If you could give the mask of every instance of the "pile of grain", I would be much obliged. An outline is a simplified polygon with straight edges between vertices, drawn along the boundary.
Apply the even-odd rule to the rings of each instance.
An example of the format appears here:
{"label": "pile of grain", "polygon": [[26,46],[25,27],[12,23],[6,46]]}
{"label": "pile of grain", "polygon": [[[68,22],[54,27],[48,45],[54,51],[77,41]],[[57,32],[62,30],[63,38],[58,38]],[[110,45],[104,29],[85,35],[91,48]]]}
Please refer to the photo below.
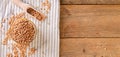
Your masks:
{"label": "pile of grain", "polygon": [[21,44],[26,44],[26,45],[33,41],[35,32],[35,28],[34,27],[29,20],[22,18],[24,19],[19,19],[14,21],[14,25],[13,23],[12,26],[10,28],[8,33],[6,34],[8,34],[10,38],[13,38],[11,39],[18,43]]}
{"label": "pile of grain", "polygon": [[26,50],[28,46],[29,48],[29,44],[33,41],[35,37],[34,38],[36,30],[34,29],[36,29],[34,24],[32,24],[34,23],[29,20],[23,17],[24,15],[24,13],[21,14],[20,14],[16,16],[12,16],[9,23],[10,27],[7,32],[6,35],[6,36],[3,42],[4,45],[7,45],[8,40],[13,40],[15,43],[12,44],[12,47],[13,53],[8,53],[7,55],[8,57],[13,56],[14,57],[18,57],[19,52],[20,53],[20,57],[26,57]]}

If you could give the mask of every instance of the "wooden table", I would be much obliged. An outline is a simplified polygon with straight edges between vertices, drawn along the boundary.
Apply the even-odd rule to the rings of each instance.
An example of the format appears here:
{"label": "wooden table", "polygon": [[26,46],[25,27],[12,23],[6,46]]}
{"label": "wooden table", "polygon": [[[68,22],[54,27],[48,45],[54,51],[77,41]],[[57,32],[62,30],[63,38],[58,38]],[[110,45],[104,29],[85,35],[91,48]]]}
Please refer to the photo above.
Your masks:
{"label": "wooden table", "polygon": [[[61,36],[60,53],[60,57],[120,57],[120,5],[116,5],[117,4],[120,4],[120,0],[61,0],[61,17],[60,22]],[[112,4],[116,4],[114,5]]]}

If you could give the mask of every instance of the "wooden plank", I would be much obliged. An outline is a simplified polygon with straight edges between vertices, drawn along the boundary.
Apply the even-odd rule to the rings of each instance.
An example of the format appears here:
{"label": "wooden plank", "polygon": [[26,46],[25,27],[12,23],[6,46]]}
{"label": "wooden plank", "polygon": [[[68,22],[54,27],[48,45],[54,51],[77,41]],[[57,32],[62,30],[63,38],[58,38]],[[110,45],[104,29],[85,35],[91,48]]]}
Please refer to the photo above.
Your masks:
{"label": "wooden plank", "polygon": [[61,23],[60,27],[61,31],[61,37],[120,37],[120,24],[119,26],[120,22],[120,5],[62,5],[61,8]]}
{"label": "wooden plank", "polygon": [[61,39],[61,44],[60,51],[61,49],[60,53],[60,57],[120,57],[120,38],[70,38],[68,39]]}
{"label": "wooden plank", "polygon": [[88,4],[86,5],[91,4],[93,5],[94,4],[103,4],[101,5],[105,4],[109,5],[107,4],[120,4],[120,0],[60,0],[61,2],[61,4],[73,4],[71,5],[76,4]]}

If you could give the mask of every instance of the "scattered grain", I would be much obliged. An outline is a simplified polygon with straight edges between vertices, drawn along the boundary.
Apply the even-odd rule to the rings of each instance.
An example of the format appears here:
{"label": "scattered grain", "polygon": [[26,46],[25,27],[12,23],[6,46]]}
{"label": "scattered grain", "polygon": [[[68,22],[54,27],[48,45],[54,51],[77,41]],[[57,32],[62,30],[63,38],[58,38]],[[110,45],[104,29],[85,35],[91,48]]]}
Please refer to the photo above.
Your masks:
{"label": "scattered grain", "polygon": [[13,57],[13,56],[10,52],[9,54],[8,52],[7,57]]}
{"label": "scattered grain", "polygon": [[2,22],[1,24],[0,22],[0,28],[4,27],[3,26]]}
{"label": "scattered grain", "polygon": [[6,19],[4,17],[2,20],[2,23],[5,23]]}
{"label": "scattered grain", "polygon": [[3,45],[7,45],[8,39],[8,37],[6,37],[3,41],[3,43],[2,41]]}
{"label": "scattered grain", "polygon": [[45,0],[45,2],[41,4],[46,7],[46,13],[48,14],[50,10],[51,6],[50,2],[47,0]]}
{"label": "scattered grain", "polygon": [[28,56],[29,56],[35,53],[36,49],[35,48],[31,48],[29,52],[28,51]]}
{"label": "scattered grain", "polygon": [[14,45],[13,43],[12,48],[14,56],[14,57],[18,57],[18,51],[15,43]]}

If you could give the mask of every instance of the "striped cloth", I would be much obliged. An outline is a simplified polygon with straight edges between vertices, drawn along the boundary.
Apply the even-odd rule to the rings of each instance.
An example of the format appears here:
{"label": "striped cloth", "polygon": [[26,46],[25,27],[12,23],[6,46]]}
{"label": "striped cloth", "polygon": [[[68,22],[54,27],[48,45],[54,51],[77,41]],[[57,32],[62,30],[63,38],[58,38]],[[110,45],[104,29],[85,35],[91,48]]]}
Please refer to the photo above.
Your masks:
{"label": "striped cloth", "polygon": [[[35,47],[37,50],[34,55],[30,56],[33,57],[59,57],[59,46],[60,42],[59,44],[60,39],[59,28],[59,18],[60,4],[59,0],[49,0],[49,1],[51,4],[51,8],[49,13],[47,14],[44,12],[46,11],[42,9],[46,8],[42,6],[42,3],[46,1],[44,0],[23,0],[23,2],[31,5],[37,10],[40,11],[46,15],[47,17],[44,21],[39,21],[33,18],[28,15],[25,15],[27,16],[25,17],[34,22],[37,28],[37,35],[33,42],[31,44],[29,48],[28,49],[28,50],[33,47]],[[10,16],[14,14],[15,15],[21,12],[23,12],[21,8],[17,7],[16,5],[11,2],[11,0],[0,0],[0,23],[4,17],[5,19],[6,17],[6,21],[7,22],[3,23],[3,27],[1,28],[0,29],[0,57],[6,57],[6,54],[13,51],[10,49],[9,48],[9,44],[8,46],[2,45],[2,40],[4,39],[5,35],[5,33],[8,29],[9,28],[8,21],[10,17]],[[12,41],[7,42],[10,44],[11,44]]]}

